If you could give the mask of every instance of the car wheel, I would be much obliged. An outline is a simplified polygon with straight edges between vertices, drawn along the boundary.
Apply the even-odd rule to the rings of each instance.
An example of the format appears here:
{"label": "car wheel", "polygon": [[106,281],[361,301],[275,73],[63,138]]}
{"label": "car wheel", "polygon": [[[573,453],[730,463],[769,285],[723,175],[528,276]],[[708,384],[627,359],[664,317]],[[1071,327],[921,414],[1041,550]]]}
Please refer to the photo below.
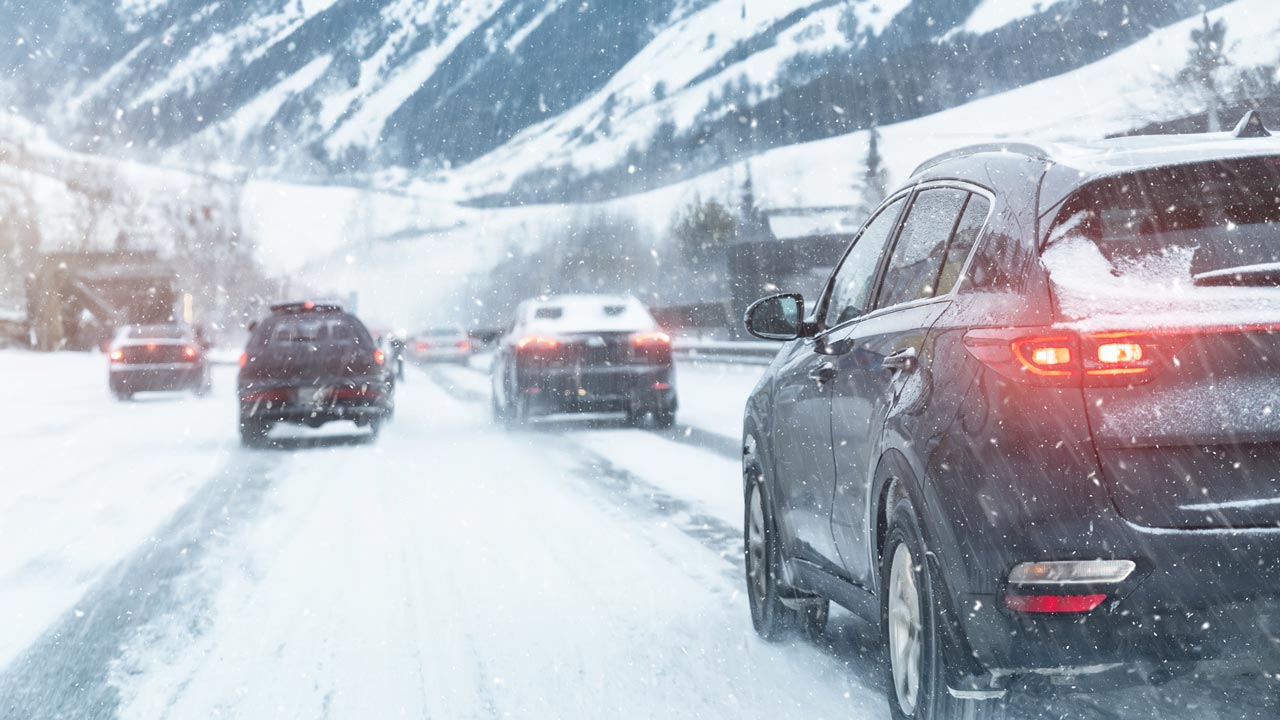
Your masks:
{"label": "car wheel", "polygon": [[1003,716],[1003,703],[997,700],[976,700],[956,698],[948,690],[945,678],[946,661],[940,627],[942,602],[938,594],[940,582],[928,564],[923,538],[915,512],[909,499],[903,498],[895,506],[881,564],[881,624],[888,661],[887,667],[891,716],[897,720],[995,720]]}
{"label": "car wheel", "polygon": [[664,410],[654,414],[654,426],[659,429],[669,429],[673,427],[675,423],[675,412],[668,410]]}
{"label": "car wheel", "polygon": [[379,436],[386,418],[377,417],[372,419],[371,419],[368,426],[370,431],[369,436],[371,440],[376,440]]}
{"label": "car wheel", "polygon": [[777,641],[802,633],[812,638],[819,635],[827,623],[830,602],[816,598],[801,600],[791,600],[792,606],[783,597],[791,593],[782,581],[782,555],[772,514],[761,481],[757,477],[750,479],[747,488],[744,527],[744,546],[747,589],[753,625],[758,634],[766,640]]}
{"label": "car wheel", "polygon": [[124,402],[131,401],[133,397],[132,393],[126,390],[117,390],[112,393],[116,401]]}

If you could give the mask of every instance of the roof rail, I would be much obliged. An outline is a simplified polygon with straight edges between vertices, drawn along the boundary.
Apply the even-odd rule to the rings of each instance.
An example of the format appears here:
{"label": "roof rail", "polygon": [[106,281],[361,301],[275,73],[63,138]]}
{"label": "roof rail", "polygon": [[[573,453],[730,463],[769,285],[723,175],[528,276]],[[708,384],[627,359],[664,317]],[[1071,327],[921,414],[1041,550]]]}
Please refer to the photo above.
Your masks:
{"label": "roof rail", "polygon": [[1037,145],[1025,142],[994,142],[967,146],[955,149],[931,158],[923,162],[913,171],[912,176],[917,175],[948,160],[980,153],[998,153],[1005,152],[1025,155],[1038,160],[1050,161],[1050,155],[1045,149]]}
{"label": "roof rail", "polygon": [[1238,138],[1256,138],[1269,137],[1272,135],[1265,126],[1260,113],[1256,110],[1249,110],[1237,124],[1232,132],[1232,136]]}

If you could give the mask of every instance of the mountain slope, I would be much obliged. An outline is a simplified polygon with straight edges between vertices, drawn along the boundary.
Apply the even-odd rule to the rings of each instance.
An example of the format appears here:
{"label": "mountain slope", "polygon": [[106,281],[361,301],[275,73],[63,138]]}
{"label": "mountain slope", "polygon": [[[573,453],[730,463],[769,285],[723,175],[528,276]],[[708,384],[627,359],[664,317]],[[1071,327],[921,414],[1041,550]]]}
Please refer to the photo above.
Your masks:
{"label": "mountain slope", "polygon": [[1198,11],[1200,0],[1131,3],[1120,0],[245,0],[217,3],[195,0],[9,0],[0,8],[0,101],[49,127],[52,135],[72,147],[183,163],[215,157],[291,175],[325,176],[405,167],[418,174],[468,164],[462,192],[509,201],[605,197],[661,185],[771,148],[846,133],[869,125],[910,119],[1082,66]]}

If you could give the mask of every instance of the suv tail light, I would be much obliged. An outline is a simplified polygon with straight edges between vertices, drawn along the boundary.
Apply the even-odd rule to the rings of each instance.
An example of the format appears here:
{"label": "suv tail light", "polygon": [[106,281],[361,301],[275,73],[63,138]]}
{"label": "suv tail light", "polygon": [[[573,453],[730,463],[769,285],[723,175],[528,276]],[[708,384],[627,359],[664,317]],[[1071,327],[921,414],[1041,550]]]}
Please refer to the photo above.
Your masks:
{"label": "suv tail light", "polygon": [[376,349],[374,352],[373,357],[375,364],[380,365],[384,365],[385,361],[385,355],[384,351],[380,349]]}
{"label": "suv tail light", "polygon": [[196,360],[198,353],[194,347],[187,346],[183,348],[183,355],[185,359],[192,360]]}
{"label": "suv tail light", "polygon": [[240,355],[238,363],[241,368],[245,367],[248,363],[249,357],[246,352]]}
{"label": "suv tail light", "polygon": [[122,362],[124,359],[124,354],[122,350],[114,350],[110,352],[109,357],[110,361],[115,362]]}
{"label": "suv tail light", "polygon": [[1176,352],[1189,340],[1192,333],[1200,333],[1202,329],[1171,331],[1134,331],[1083,333],[1056,331],[1051,328],[973,329],[965,334],[964,343],[969,353],[1003,376],[1037,385],[1069,387],[1134,384],[1148,381],[1158,370],[1172,361]]}

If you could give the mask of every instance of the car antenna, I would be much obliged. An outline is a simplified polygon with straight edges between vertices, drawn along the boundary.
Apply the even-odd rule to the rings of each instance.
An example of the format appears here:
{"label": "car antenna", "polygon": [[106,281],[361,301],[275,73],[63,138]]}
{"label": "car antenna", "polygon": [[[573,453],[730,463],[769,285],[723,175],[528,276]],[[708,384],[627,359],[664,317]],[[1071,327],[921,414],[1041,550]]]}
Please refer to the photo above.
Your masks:
{"label": "car antenna", "polygon": [[1239,122],[1233,130],[1232,135],[1237,138],[1256,138],[1269,137],[1273,134],[1268,131],[1263,122],[1260,113],[1256,110],[1249,110]]}

